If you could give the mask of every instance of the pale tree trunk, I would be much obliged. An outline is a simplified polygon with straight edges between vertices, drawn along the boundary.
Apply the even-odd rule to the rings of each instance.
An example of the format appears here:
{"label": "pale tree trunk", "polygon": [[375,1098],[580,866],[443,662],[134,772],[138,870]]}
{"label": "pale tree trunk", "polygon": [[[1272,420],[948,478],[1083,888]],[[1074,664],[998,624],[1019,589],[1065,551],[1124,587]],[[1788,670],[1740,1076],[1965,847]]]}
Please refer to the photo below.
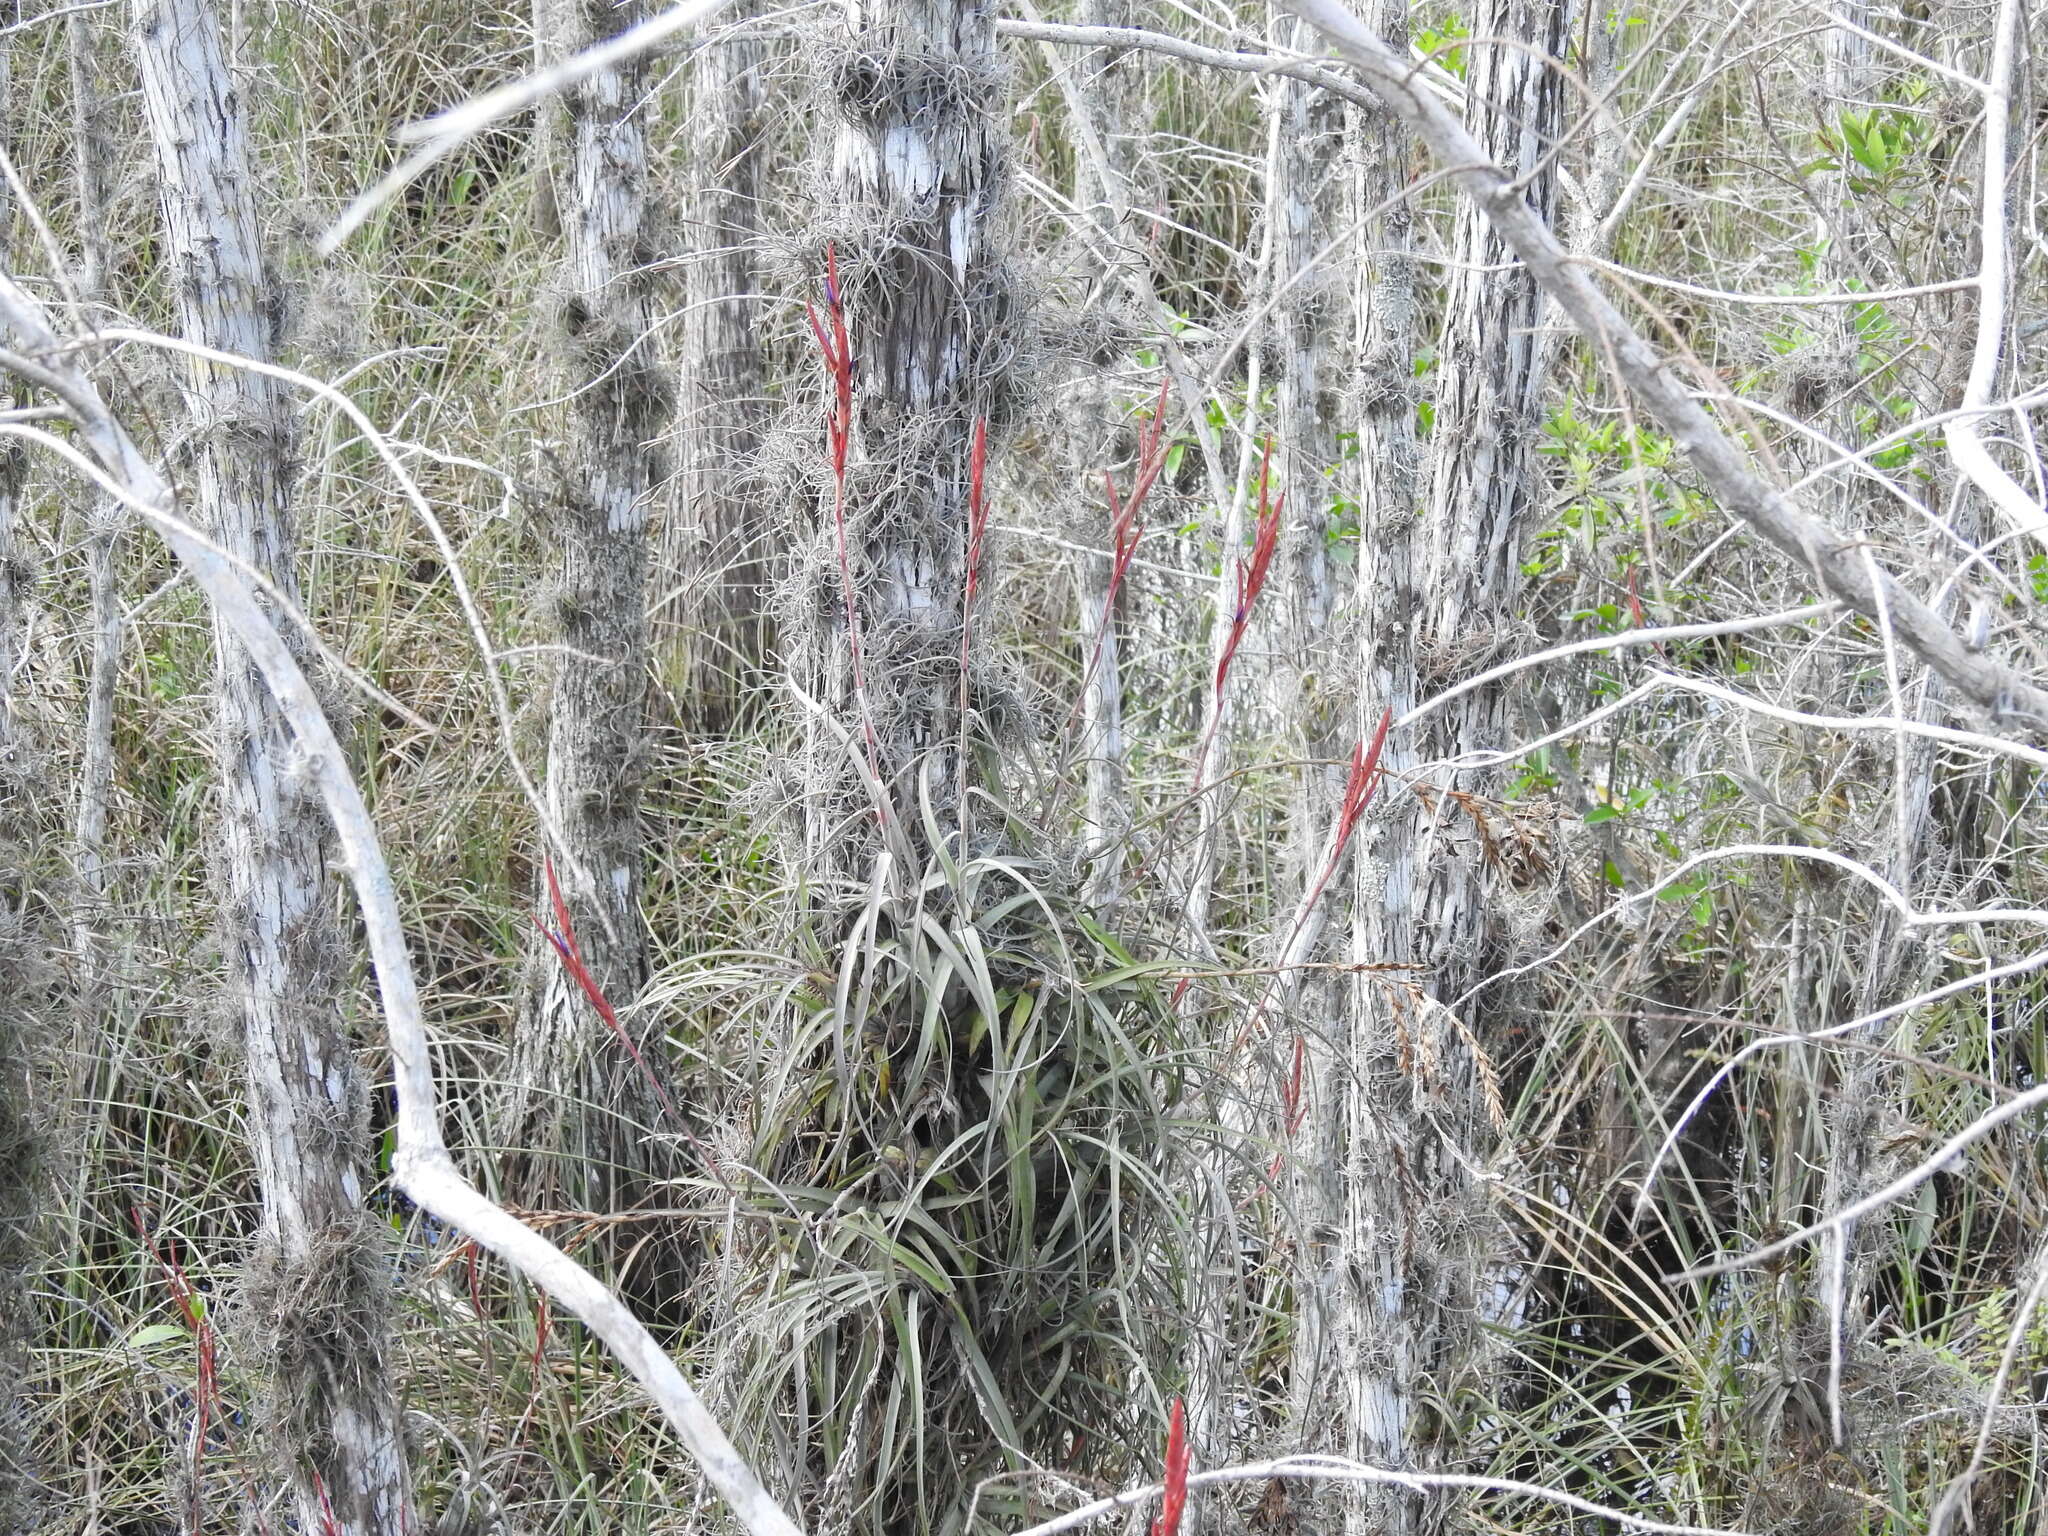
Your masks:
{"label": "pale tree trunk", "polygon": [[[1375,254],[1364,264],[1354,387],[1359,450],[1354,487],[1359,506],[1358,591],[1361,654],[1360,731],[1376,708],[1404,713],[1420,696],[1412,629],[1416,620],[1421,446],[1417,437],[1418,280],[1412,205],[1402,194],[1414,161],[1407,133],[1390,115],[1355,110],[1358,156],[1352,217],[1365,222],[1359,237]],[[1316,1363],[1340,1375],[1339,1450],[1375,1465],[1397,1466],[1409,1457],[1420,1321],[1405,1304],[1407,1271],[1401,1251],[1410,1196],[1399,1161],[1413,1127],[1400,1080],[1401,1031],[1411,1014],[1408,974],[1393,969],[1363,973],[1353,982],[1340,1119],[1344,1199],[1336,1291],[1341,1317],[1334,1355]],[[1381,813],[1359,829],[1352,915],[1353,962],[1399,968],[1413,958],[1417,822],[1404,783],[1418,756],[1403,732],[1383,745]],[[1376,1490],[1347,1498],[1344,1526],[1350,1536],[1414,1531],[1419,1510],[1412,1497]],[[1406,0],[1381,0],[1371,24],[1397,48],[1408,39]]]}
{"label": "pale tree trunk", "polygon": [[[1319,907],[1312,909],[1345,776],[1338,763],[1350,746],[1342,664],[1335,652],[1336,585],[1330,556],[1332,468],[1338,457],[1326,337],[1348,334],[1343,303],[1348,254],[1317,259],[1318,248],[1342,226],[1329,214],[1343,191],[1343,103],[1302,82],[1278,81],[1271,92],[1280,150],[1267,213],[1276,231],[1276,332],[1279,345],[1275,463],[1277,488],[1285,499],[1279,554],[1283,584],[1275,695],[1286,737],[1300,761],[1289,811],[1288,870],[1297,912],[1277,934],[1276,965],[1313,965],[1331,960]],[[1296,1038],[1304,1065],[1298,1106],[1282,1093],[1281,1117],[1301,1116],[1292,1130],[1285,1126],[1294,1232],[1295,1326],[1289,1409],[1304,1449],[1322,1449],[1319,1427],[1331,1423],[1338,1377],[1329,1367],[1344,1206],[1341,1155],[1342,1074],[1351,996],[1328,972],[1305,971],[1279,976],[1274,989],[1290,1003],[1270,1029],[1273,1069],[1283,1083],[1291,1083]],[[1313,33],[1295,17],[1275,15],[1272,34],[1305,53],[1314,50]]]}
{"label": "pale tree trunk", "polygon": [[[89,492],[85,509],[90,650],[74,832],[77,893],[73,915],[73,941],[79,955],[83,1026],[95,1028],[107,997],[107,824],[114,772],[113,729],[123,624],[116,558],[119,531],[128,518],[124,509],[96,489]],[[89,307],[99,303],[109,261],[105,230],[111,150],[105,126],[106,107],[97,87],[93,20],[82,13],[67,18],[74,165],[79,205],[80,262],[74,285],[81,301]],[[83,1037],[73,1060],[81,1073],[94,1052]]]}
{"label": "pale tree trunk", "polygon": [[767,402],[759,246],[763,234],[771,126],[765,77],[769,44],[753,31],[745,7],[738,7],[739,24],[695,51],[690,88],[691,185],[685,227],[687,254],[680,336],[676,495],[670,570],[679,574],[676,599],[686,712],[697,728],[724,730],[770,654],[770,630],[765,591],[778,541],[770,501],[759,492],[755,462],[763,441]]}
{"label": "pale tree trunk", "polygon": [[[398,1407],[386,1357],[388,1269],[377,1225],[363,1211],[367,1098],[343,1028],[339,996],[346,968],[330,879],[331,839],[288,729],[251,659],[223,625],[216,625],[217,724],[222,772],[218,866],[230,997],[240,1013],[249,1077],[250,1130],[261,1193],[261,1245],[250,1283],[251,1308],[269,1353],[274,1428],[292,1462],[302,1530],[398,1536],[409,1524]],[[157,155],[172,287],[188,341],[263,361],[273,356],[275,295],[259,248],[255,189],[239,95],[226,74],[217,24],[203,0],[145,0],[134,9],[144,102]],[[194,361],[186,382],[193,417],[197,481],[191,513],[215,542],[297,602],[290,478],[291,404],[274,382],[230,367]]]}
{"label": "pale tree trunk", "polygon": [[[582,963],[626,1031],[641,1034],[632,1006],[649,976],[649,941],[641,910],[644,835],[641,818],[649,648],[646,602],[649,496],[662,475],[657,440],[671,419],[672,395],[654,357],[646,233],[648,162],[642,112],[648,98],[649,66],[641,56],[595,73],[564,91],[556,206],[567,251],[560,306],[558,391],[570,396],[569,449],[551,515],[559,645],[551,695],[545,796],[559,882]],[[619,1039],[551,944],[536,942],[514,1046],[512,1143],[524,1174],[522,1198],[602,1211],[620,1208],[659,1165],[666,1129],[661,1061],[650,1042]],[[542,57],[550,62],[623,30],[647,14],[638,0],[539,0],[535,21]],[[548,925],[559,927],[545,878],[535,896]]]}
{"label": "pale tree trunk", "polygon": [[[959,834],[963,773],[959,673],[969,537],[971,461],[976,424],[1002,413],[1013,351],[1012,308],[999,228],[1005,157],[993,8],[983,0],[850,0],[834,76],[839,122],[832,163],[833,206],[824,213],[837,262],[852,356],[854,387],[845,510],[846,569],[840,569],[828,485],[816,581],[822,626],[813,626],[807,670],[830,704],[837,727],[817,740],[819,789],[810,794],[807,839],[812,870],[869,877],[885,840],[914,867],[924,861],[927,817],[946,841]],[[878,773],[883,806],[861,779]],[[865,688],[854,684],[856,642]]]}
{"label": "pale tree trunk", "polygon": [[[0,974],[13,1000],[0,1011],[0,1530],[33,1530],[30,1401],[27,1390],[31,1276],[35,1265],[41,1141],[33,1110],[32,1041],[48,1027],[34,1006],[33,955],[47,937],[34,909],[40,897],[31,867],[41,838],[35,795],[35,767],[17,695],[20,670],[25,662],[27,578],[15,531],[27,466],[25,451],[17,440],[0,439]],[[11,136],[13,96],[9,41],[0,36],[0,135]],[[14,211],[6,188],[0,185],[0,264],[12,265]],[[0,393],[0,410],[13,409],[18,397]]]}
{"label": "pale tree trunk", "polygon": [[[1354,917],[1354,957],[1363,966],[1351,1052],[1347,1319],[1343,1348],[1353,1454],[1387,1467],[1431,1467],[1455,1454],[1459,1433],[1430,1400],[1471,1380],[1495,1217],[1471,1170],[1486,1165],[1495,1139],[1485,1046],[1499,995],[1486,993],[1454,1015],[1447,1004],[1495,967],[1506,949],[1485,828],[1498,773],[1415,776],[1420,764],[1507,744],[1503,691],[1489,687],[1388,740],[1385,797],[1362,851]],[[1458,210],[1433,392],[1437,411],[1416,499],[1411,384],[1415,305],[1405,203],[1382,215],[1361,372],[1362,522],[1360,570],[1367,713],[1407,707],[1495,661],[1516,632],[1520,547],[1537,505],[1533,450],[1540,423],[1541,306],[1534,285],[1469,204]],[[1565,0],[1491,0],[1470,20],[1477,43],[1468,48],[1468,126],[1512,172],[1530,172],[1556,139],[1562,98],[1558,75],[1542,59],[1562,57],[1567,20]],[[1400,1536],[1439,1527],[1442,1512],[1411,1494],[1389,1492],[1354,1504],[1346,1528]],[[1406,182],[1408,156],[1396,124],[1371,124],[1364,203],[1393,197]],[[1546,170],[1528,185],[1533,206],[1549,215],[1554,181]],[[1403,21],[1403,7],[1390,3],[1377,20],[1387,35]]]}
{"label": "pale tree trunk", "polygon": [[[1132,817],[1125,775],[1126,750],[1122,714],[1124,684],[1119,628],[1126,602],[1121,591],[1112,594],[1114,554],[1077,556],[1079,654],[1083,670],[1080,704],[1081,748],[1085,777],[1084,826],[1088,859],[1087,898],[1099,913],[1108,914],[1120,901]],[[1076,196],[1107,234],[1095,300],[1116,314],[1130,268],[1144,262],[1130,217],[1135,194],[1136,159],[1129,152],[1128,130],[1142,108],[1134,86],[1143,58],[1125,50],[1090,49],[1078,64],[1072,100],[1086,120],[1077,136],[1084,150],[1077,158]],[[1108,384],[1115,376],[1123,337],[1116,336],[1092,361],[1094,378],[1076,382],[1085,395],[1084,418],[1115,465],[1136,467],[1136,438]],[[1077,504],[1103,513],[1078,530],[1089,547],[1111,550],[1115,538],[1102,482],[1090,453]],[[1083,18],[1091,26],[1121,27],[1136,24],[1136,9],[1129,0],[1087,0]],[[1128,486],[1131,476],[1119,473],[1119,483]]]}

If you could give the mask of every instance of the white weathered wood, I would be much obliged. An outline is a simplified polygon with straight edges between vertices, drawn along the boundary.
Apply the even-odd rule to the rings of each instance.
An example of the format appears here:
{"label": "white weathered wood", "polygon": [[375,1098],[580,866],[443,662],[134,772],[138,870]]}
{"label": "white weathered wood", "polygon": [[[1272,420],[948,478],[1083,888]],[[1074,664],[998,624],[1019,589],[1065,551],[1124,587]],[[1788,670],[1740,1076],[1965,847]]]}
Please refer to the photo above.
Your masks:
{"label": "white weathered wood", "polygon": [[2037,496],[2025,489],[1992,457],[1982,438],[1982,413],[1990,412],[2003,354],[2008,274],[2007,198],[2009,125],[2012,109],[2012,79],[2018,38],[2019,0],[2001,0],[1995,25],[1989,71],[1982,87],[1985,103],[1979,195],[1978,315],[1971,366],[1961,403],[1966,414],[1952,417],[1944,429],[1947,449],[1956,466],[2013,525],[2048,544],[2048,510]]}
{"label": "white weathered wood", "polygon": [[1285,0],[1288,8],[1312,23],[1443,165],[1445,172],[1480,208],[1573,325],[1614,369],[1676,443],[1719,503],[1795,562],[1812,570],[1830,593],[1873,621],[1883,612],[1900,640],[1965,698],[2009,732],[2037,735],[2048,728],[2048,695],[2017,670],[1970,646],[1913,593],[1882,571],[1874,577],[1857,541],[1811,516],[1751,467],[1745,449],[1716,422],[1675,368],[1640,335],[1570,254],[1513,180],[1419,80],[1406,62],[1335,0]]}

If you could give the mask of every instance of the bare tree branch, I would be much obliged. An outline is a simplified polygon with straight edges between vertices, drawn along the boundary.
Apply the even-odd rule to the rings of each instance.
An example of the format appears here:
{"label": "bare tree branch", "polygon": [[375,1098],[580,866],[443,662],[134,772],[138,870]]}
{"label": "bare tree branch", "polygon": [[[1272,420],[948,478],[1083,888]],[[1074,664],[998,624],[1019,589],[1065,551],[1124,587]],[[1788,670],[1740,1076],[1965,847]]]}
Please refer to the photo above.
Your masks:
{"label": "bare tree branch", "polygon": [[[1562,1491],[1508,1479],[1472,1475],[1395,1471],[1332,1455],[1296,1455],[1267,1461],[1194,1473],[1186,1479],[1189,1489],[1255,1481],[1296,1479],[1396,1486],[1418,1491],[1467,1490],[1536,1499],[1654,1536],[1745,1536],[1741,1531],[1660,1521],[1602,1505]],[[1053,1536],[1161,1497],[1164,1484],[1153,1484],[1112,1495],[1023,1530],[1016,1536]]]}
{"label": "bare tree branch", "polygon": [[2037,735],[2048,728],[2048,694],[2017,670],[1975,650],[1894,577],[1872,571],[1860,555],[1860,541],[1802,512],[1789,497],[1753,470],[1743,448],[1696,399],[1669,360],[1658,353],[1599,289],[1527,201],[1520,186],[1491,161],[1456,116],[1420,85],[1416,71],[1334,0],[1285,0],[1285,5],[1316,28],[1443,163],[1455,167],[1453,178],[1481,206],[1503,239],[1521,256],[1536,280],[1674,438],[1719,502],[1785,553],[1814,572],[1828,593],[1874,621],[1886,616],[1902,642],[1964,697],[2016,733]]}
{"label": "bare tree branch", "polygon": [[799,1528],[763,1487],[672,1360],[619,1298],[549,1240],[493,1202],[460,1175],[441,1135],[430,1049],[393,880],[366,806],[315,694],[289,648],[233,568],[173,514],[174,493],[106,408],[93,385],[77,370],[35,301],[9,279],[0,276],[0,327],[18,344],[19,352],[0,352],[0,364],[63,401],[83,439],[123,491],[122,499],[159,531],[254,659],[305,755],[304,767],[335,825],[344,865],[360,904],[391,1045],[398,1110],[393,1172],[397,1185],[422,1208],[501,1257],[589,1326],[647,1391],[744,1526],[756,1536],[799,1536]]}
{"label": "bare tree branch", "polygon": [[687,0],[552,66],[484,93],[421,122],[399,129],[399,140],[424,142],[350,204],[317,244],[321,254],[330,255],[385,204],[413,180],[482,131],[542,99],[596,73],[653,50],[668,39],[708,20],[731,0]]}
{"label": "bare tree branch", "polygon": [[1980,271],[1973,283],[1978,293],[1978,319],[1971,366],[1962,401],[1963,412],[1950,420],[1945,429],[1945,445],[1958,470],[2013,524],[2048,544],[2048,511],[1993,459],[1981,436],[1979,414],[1993,411],[1992,395],[2002,356],[2008,259],[2005,204],[2007,185],[2006,149],[2019,5],[2017,0],[2003,0],[1999,10],[1988,81],[1981,88],[1986,98],[1980,190]]}

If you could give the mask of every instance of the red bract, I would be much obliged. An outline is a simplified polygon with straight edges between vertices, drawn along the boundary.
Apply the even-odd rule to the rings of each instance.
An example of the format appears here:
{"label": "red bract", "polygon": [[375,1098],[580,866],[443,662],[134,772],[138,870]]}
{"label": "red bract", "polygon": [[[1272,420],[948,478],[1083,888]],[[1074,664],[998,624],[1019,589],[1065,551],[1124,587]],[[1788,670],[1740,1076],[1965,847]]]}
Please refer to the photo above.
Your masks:
{"label": "red bract", "polygon": [[[1083,672],[1080,693],[1083,697],[1100,663],[1117,597],[1146,528],[1140,513],[1166,462],[1169,449],[1165,437],[1165,413],[1169,384],[1163,380],[1151,417],[1139,430],[1137,467],[1128,499],[1120,498],[1111,472],[1104,472],[1106,498],[1111,514],[1112,568],[1103,603],[1103,623]],[[1082,705],[1078,695],[1068,721],[1070,725]]]}
{"label": "red bract", "polygon": [[1251,556],[1248,561],[1241,554],[1236,564],[1236,599],[1229,636],[1219,659],[1215,685],[1219,697],[1247,628],[1254,606],[1266,582],[1276,549],[1284,496],[1270,499],[1270,465],[1273,441],[1268,436],[1262,457],[1258,490],[1259,501]]}
{"label": "red bract", "polygon": [[[1363,814],[1377,793],[1380,761],[1394,714],[1386,708],[1370,740],[1361,739],[1354,748],[1343,793],[1327,851],[1314,881],[1305,892],[1282,952],[1283,961],[1308,923],[1339,866]],[[1251,1039],[1262,1019],[1272,991],[1279,978],[1277,974],[1268,983],[1233,1047],[1241,1048]],[[1287,1126],[1290,1134],[1299,1122],[1296,1099],[1290,1098],[1286,1107],[1294,1122]]]}
{"label": "red bract", "polygon": [[320,1509],[322,1536],[342,1536],[324,1480],[315,1469],[311,1474]]}
{"label": "red bract", "polygon": [[556,878],[551,860],[544,863],[546,884],[557,928],[551,928],[536,915],[535,925],[556,951],[572,978],[604,1022],[624,1046],[671,1118],[679,1121],[680,1117],[667,1091],[621,1022],[581,956],[570,916]]}
{"label": "red bract", "polygon": [[975,422],[969,466],[969,513],[964,595],[961,661],[962,687],[961,710],[964,719],[969,656],[969,630],[974,600],[977,594],[989,513],[985,492],[986,446],[986,418]]}
{"label": "red bract", "polygon": [[854,365],[836,266],[836,247],[828,242],[826,254],[825,292],[828,318],[822,322],[815,307],[806,302],[806,315],[833,384],[833,407],[826,420],[834,489],[833,511],[837,561],[841,575],[844,616],[848,637],[855,698],[877,801],[877,816],[887,821],[887,807],[882,795],[879,750],[865,688],[863,647],[846,526],[846,478],[852,422]]}
{"label": "red bract", "polygon": [[835,246],[828,243],[826,254],[827,267],[825,281],[829,327],[821,321],[815,308],[806,302],[806,314],[834,384],[834,408],[827,421],[828,440],[832,454],[835,477],[844,477],[851,429],[853,361],[837,279]]}
{"label": "red bract", "polygon": [[1186,1505],[1189,1456],[1186,1441],[1183,1402],[1177,1398],[1172,1405],[1166,1448],[1164,1486],[1161,1516],[1151,1525],[1151,1536],[1177,1536]]}
{"label": "red bract", "polygon": [[1253,610],[1266,582],[1276,550],[1284,497],[1270,497],[1270,473],[1272,442],[1270,435],[1265,442],[1258,482],[1258,508],[1250,557],[1239,554],[1235,566],[1235,602],[1227,634],[1219,655],[1213,686],[1214,703],[1209,726],[1197,754],[1193,788],[1198,795],[1204,786],[1206,763],[1222,718],[1222,702],[1228,675],[1247,631]]}
{"label": "red bract", "polygon": [[1316,889],[1318,895],[1334,873],[1335,867],[1352,837],[1358,822],[1376,794],[1380,778],[1379,763],[1393,719],[1393,713],[1391,707],[1385,709],[1370,742],[1361,741],[1354,751],[1331,851]]}

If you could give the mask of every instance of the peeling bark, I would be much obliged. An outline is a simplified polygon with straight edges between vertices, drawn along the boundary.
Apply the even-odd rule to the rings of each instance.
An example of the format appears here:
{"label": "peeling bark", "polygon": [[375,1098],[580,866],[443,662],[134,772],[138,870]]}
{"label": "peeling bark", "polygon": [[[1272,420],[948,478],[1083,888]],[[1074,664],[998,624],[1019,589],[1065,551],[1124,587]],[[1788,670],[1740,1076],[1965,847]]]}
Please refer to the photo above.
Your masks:
{"label": "peeling bark", "polygon": [[[299,748],[250,656],[223,619],[215,620],[221,823],[217,863],[230,998],[240,1016],[248,1070],[251,1135],[262,1196],[262,1239],[251,1290],[269,1354],[275,1428],[292,1460],[302,1530],[337,1528],[347,1536],[398,1536],[408,1527],[409,1505],[396,1400],[385,1356],[387,1284],[375,1226],[363,1213],[366,1099],[338,1006],[344,964],[328,869],[333,850],[325,819],[298,763]],[[218,27],[204,0],[138,0],[134,12],[144,102],[157,156],[168,253],[186,339],[265,362],[273,356],[276,296],[258,244],[255,189],[242,110],[224,64]],[[258,375],[195,360],[185,381],[196,438],[195,519],[222,548],[264,575],[288,602],[298,602],[291,482],[292,412],[279,384]]]}

